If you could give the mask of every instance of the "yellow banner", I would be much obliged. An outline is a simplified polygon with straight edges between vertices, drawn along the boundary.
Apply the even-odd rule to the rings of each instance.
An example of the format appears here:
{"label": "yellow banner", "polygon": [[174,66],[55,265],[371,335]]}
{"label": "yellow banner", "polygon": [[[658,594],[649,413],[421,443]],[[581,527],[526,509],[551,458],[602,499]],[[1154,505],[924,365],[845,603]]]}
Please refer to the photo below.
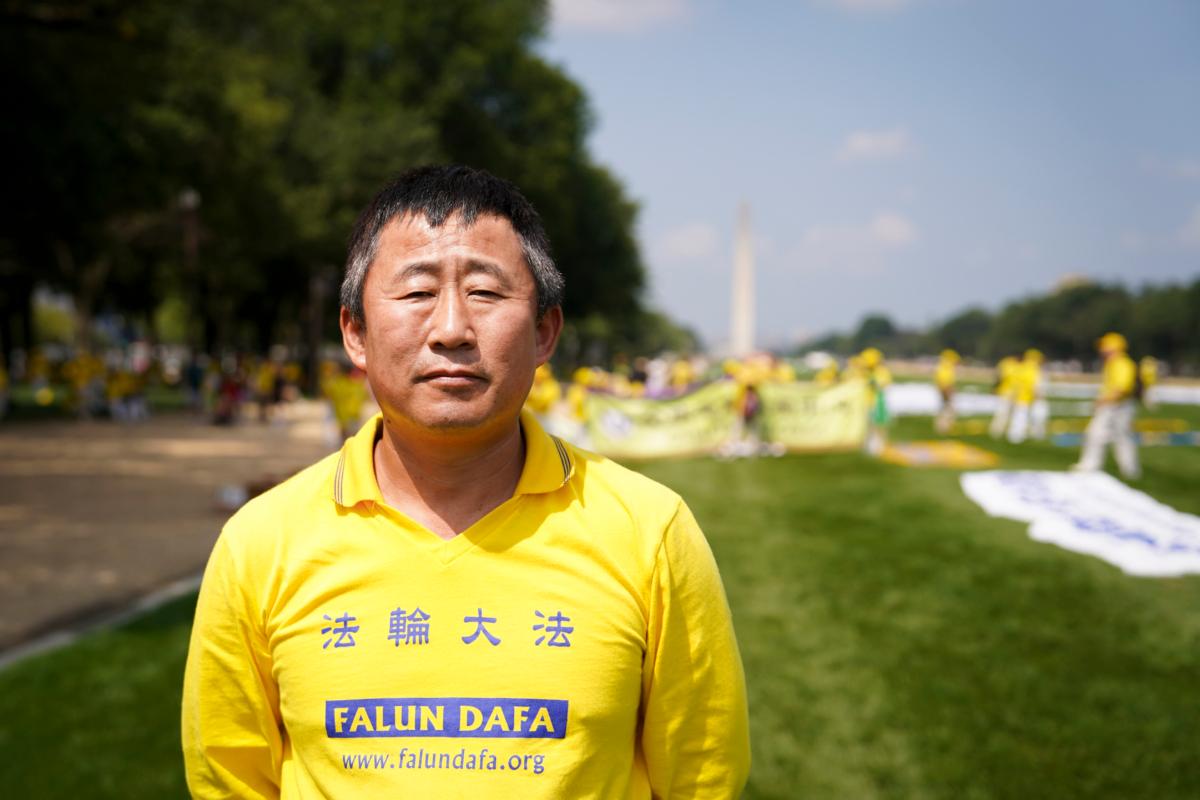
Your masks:
{"label": "yellow banner", "polygon": [[758,390],[762,405],[758,426],[764,440],[781,444],[793,451],[839,449],[853,449],[861,446],[866,436],[869,399],[864,383],[857,381],[850,381],[830,387],[820,387],[811,383],[762,384]]}
{"label": "yellow banner", "polygon": [[632,399],[589,393],[585,406],[586,425],[591,449],[608,456],[620,458],[647,458],[674,457],[710,453],[730,438],[737,419],[733,404],[736,387],[732,382],[718,382],[681,397],[666,400]]}
{"label": "yellow banner", "polygon": [[[735,407],[737,385],[723,380],[686,395],[668,400],[632,399],[589,393],[584,405],[589,448],[616,458],[648,458],[675,457],[710,453],[739,435],[738,413]],[[860,448],[866,435],[869,398],[863,383],[856,381],[825,388],[810,383],[762,384],[757,389],[762,407],[746,433],[756,435],[762,442],[782,444],[791,451],[846,449]]]}

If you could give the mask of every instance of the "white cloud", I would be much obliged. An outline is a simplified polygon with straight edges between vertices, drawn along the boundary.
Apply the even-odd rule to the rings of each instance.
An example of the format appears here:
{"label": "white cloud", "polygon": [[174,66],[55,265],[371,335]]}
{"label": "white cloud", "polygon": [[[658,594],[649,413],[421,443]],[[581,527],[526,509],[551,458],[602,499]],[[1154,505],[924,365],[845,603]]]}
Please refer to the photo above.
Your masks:
{"label": "white cloud", "polygon": [[899,214],[891,213],[883,213],[878,215],[873,219],[868,228],[869,234],[872,240],[886,247],[902,247],[914,243],[917,237],[915,228],[909,220]]}
{"label": "white cloud", "polygon": [[1178,238],[1179,244],[1187,248],[1193,248],[1200,249],[1200,206],[1197,206],[1192,212],[1190,216],[1178,233]]}
{"label": "white cloud", "polygon": [[907,218],[895,212],[881,212],[865,224],[844,224],[812,226],[805,231],[802,238],[802,248],[843,255],[864,254],[905,247],[915,242],[917,238],[916,228]]}
{"label": "white cloud", "polygon": [[606,32],[636,33],[686,17],[689,11],[688,0],[551,0],[551,18],[554,25],[566,29]]}
{"label": "white cloud", "polygon": [[855,13],[871,13],[900,11],[912,4],[912,0],[820,0],[821,4],[834,7],[840,10]]}
{"label": "white cloud", "polygon": [[912,149],[912,142],[906,128],[895,128],[890,130],[873,131],[863,130],[851,132],[843,141],[837,153],[838,161],[848,161],[881,160],[901,157],[910,153]]}
{"label": "white cloud", "polygon": [[825,272],[836,271],[859,275],[875,273],[885,266],[889,257],[894,256],[909,248],[919,240],[919,233],[913,222],[899,213],[885,211],[862,223],[843,223],[814,225],[804,231],[799,242],[789,256],[793,266],[807,272]]}
{"label": "white cloud", "polygon": [[696,261],[711,257],[716,253],[718,245],[718,234],[712,226],[702,223],[691,223],[668,231],[659,238],[653,250],[657,258],[669,262]]}

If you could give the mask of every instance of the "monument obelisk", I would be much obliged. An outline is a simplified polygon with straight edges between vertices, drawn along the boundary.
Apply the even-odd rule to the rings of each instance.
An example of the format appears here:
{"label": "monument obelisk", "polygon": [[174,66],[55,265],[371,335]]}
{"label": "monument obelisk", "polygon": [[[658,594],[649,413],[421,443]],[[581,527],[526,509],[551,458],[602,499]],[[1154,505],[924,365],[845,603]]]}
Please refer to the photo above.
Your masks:
{"label": "monument obelisk", "polygon": [[754,351],[755,308],[755,291],[753,250],[750,227],[750,206],[744,202],[740,206],[735,250],[732,291],[730,353],[734,357],[744,357]]}

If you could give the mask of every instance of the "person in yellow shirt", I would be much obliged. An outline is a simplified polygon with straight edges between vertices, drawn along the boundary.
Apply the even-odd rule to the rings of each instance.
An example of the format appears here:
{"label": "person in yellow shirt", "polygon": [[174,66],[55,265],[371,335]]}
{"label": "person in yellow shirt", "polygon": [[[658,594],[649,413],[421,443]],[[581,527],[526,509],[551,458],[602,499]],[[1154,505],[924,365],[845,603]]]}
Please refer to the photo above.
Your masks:
{"label": "person in yellow shirt", "polygon": [[561,387],[555,378],[548,364],[542,364],[535,370],[533,384],[525,403],[525,407],[541,419],[545,418],[552,410],[555,405],[562,397],[562,391]]}
{"label": "person in yellow shirt", "polygon": [[1120,333],[1109,332],[1098,340],[1097,347],[1104,360],[1102,383],[1093,415],[1084,434],[1084,444],[1079,462],[1071,467],[1077,471],[1097,471],[1103,468],[1107,446],[1111,443],[1119,470],[1126,479],[1137,479],[1141,475],[1136,442],[1132,429],[1135,412],[1135,394],[1137,379],[1137,366],[1127,354],[1127,342]]}
{"label": "person in yellow shirt", "polygon": [[934,374],[934,382],[941,398],[941,408],[935,419],[935,430],[942,435],[947,435],[953,426],[955,420],[954,397],[956,385],[956,369],[960,359],[959,354],[951,349],[946,349],[941,352]]}
{"label": "person in yellow shirt", "polygon": [[1042,373],[1043,353],[1032,348],[1025,352],[1022,360],[1013,370],[1011,376],[1013,400],[1013,406],[1008,431],[1008,440],[1015,444],[1023,442],[1032,433],[1034,439],[1042,439],[1045,435],[1048,408],[1043,396]]}
{"label": "person in yellow shirt", "polygon": [[814,380],[818,386],[825,387],[829,387],[835,385],[839,379],[839,370],[837,361],[831,357],[830,360],[819,370],[815,373]]}
{"label": "person in yellow shirt", "polygon": [[880,455],[887,445],[887,429],[890,419],[886,399],[886,387],[892,383],[892,375],[884,363],[882,351],[870,346],[861,352],[858,358],[858,367],[866,381],[866,389],[868,397],[868,431],[866,441],[866,451],[872,455]]}
{"label": "person in yellow shirt", "polygon": [[794,383],[797,379],[797,372],[794,366],[786,360],[780,359],[774,361],[774,364],[770,372],[769,381],[777,383]]}
{"label": "person in yellow shirt", "polygon": [[572,374],[572,380],[567,390],[566,397],[567,404],[571,412],[573,419],[579,422],[586,420],[586,403],[589,389],[593,381],[593,370],[587,367],[579,367]]}
{"label": "person in yellow shirt", "polygon": [[339,441],[345,440],[356,432],[362,420],[364,408],[369,398],[369,391],[364,377],[353,368],[346,370],[338,370],[322,382],[323,391],[330,404],[332,412],[340,437]]}
{"label": "person in yellow shirt", "polygon": [[1151,356],[1145,356],[1138,363],[1138,400],[1148,409],[1154,409],[1156,404],[1152,389],[1158,383],[1159,371],[1159,363],[1157,359]]}
{"label": "person in yellow shirt", "polygon": [[132,394],[132,376],[122,367],[108,369],[105,376],[105,390],[110,415],[114,420],[125,422],[131,419],[129,404],[129,399]]}
{"label": "person in yellow shirt", "polygon": [[80,419],[91,419],[97,411],[106,407],[105,394],[105,367],[101,360],[87,351],[81,351],[63,365],[63,374],[69,383],[71,391],[71,402]]}
{"label": "person in yellow shirt", "polygon": [[682,394],[688,391],[692,384],[696,382],[697,375],[690,358],[681,356],[675,359],[670,366],[669,371],[671,389],[678,394]]}
{"label": "person in yellow shirt", "polygon": [[1013,406],[1015,391],[1015,383],[1014,379],[1020,362],[1015,357],[1007,356],[999,361],[996,368],[996,382],[994,392],[997,398],[996,409],[989,427],[989,432],[992,438],[1001,438],[1007,429]]}
{"label": "person in yellow shirt", "polygon": [[347,355],[366,373],[382,411],[331,456],[246,504],[226,525],[213,550],[200,591],[184,679],[181,737],[189,789],[195,798],[562,798],[736,798],[742,792],[750,761],[744,678],[730,614],[715,561],[695,519],[679,495],[641,475],[552,437],[522,407],[537,367],[549,359],[562,328],[562,282],[535,211],[511,184],[466,167],[425,167],[401,175],[377,196],[354,230],[342,290],[341,326]]}
{"label": "person in yellow shirt", "polygon": [[724,374],[734,381],[733,407],[736,413],[734,425],[727,440],[718,449],[718,456],[722,458],[740,458],[757,456],[764,451],[760,428],[762,401],[759,388],[770,376],[771,370],[770,360],[753,356],[743,360],[727,359],[722,366]]}

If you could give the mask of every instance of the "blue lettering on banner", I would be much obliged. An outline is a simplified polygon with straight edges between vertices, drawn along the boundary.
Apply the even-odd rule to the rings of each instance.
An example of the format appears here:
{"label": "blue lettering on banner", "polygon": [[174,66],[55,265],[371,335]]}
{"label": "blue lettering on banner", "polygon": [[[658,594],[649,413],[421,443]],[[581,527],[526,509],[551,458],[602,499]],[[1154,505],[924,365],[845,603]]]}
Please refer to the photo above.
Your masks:
{"label": "blue lettering on banner", "polygon": [[325,717],[327,737],[332,738],[405,738],[409,737],[565,739],[568,714],[568,700],[501,698],[377,698],[326,701]]}

